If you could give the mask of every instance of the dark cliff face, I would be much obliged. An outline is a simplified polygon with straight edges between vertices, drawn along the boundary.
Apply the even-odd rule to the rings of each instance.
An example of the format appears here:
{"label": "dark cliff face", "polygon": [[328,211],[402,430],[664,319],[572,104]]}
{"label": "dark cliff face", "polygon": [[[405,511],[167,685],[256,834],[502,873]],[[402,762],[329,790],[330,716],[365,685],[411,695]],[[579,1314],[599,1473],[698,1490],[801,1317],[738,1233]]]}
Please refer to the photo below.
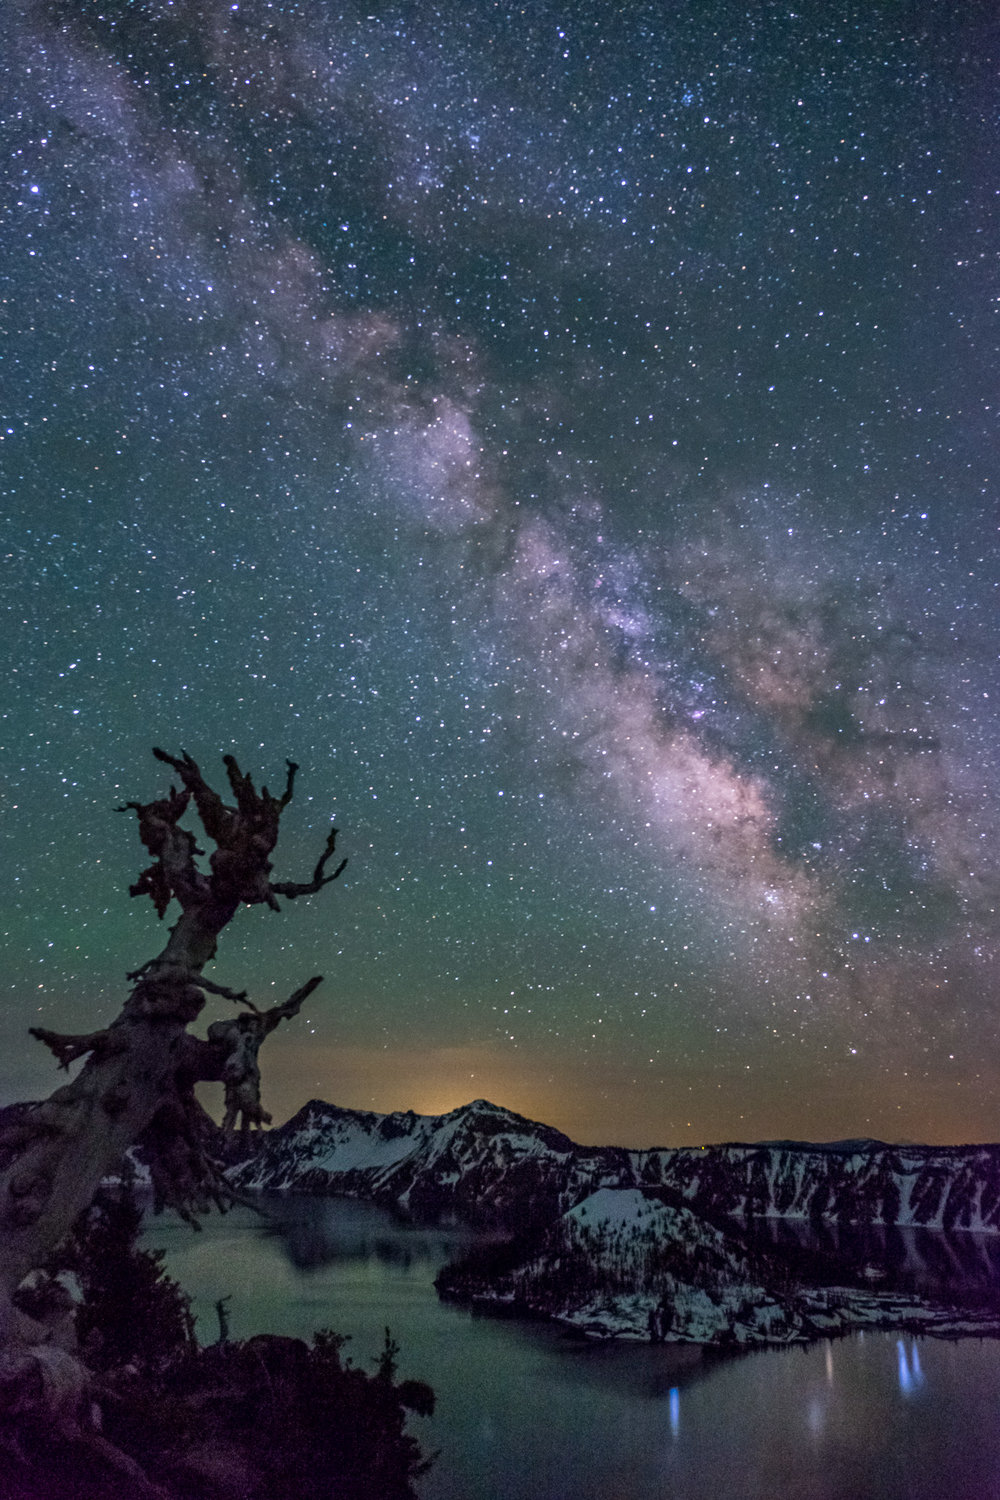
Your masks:
{"label": "dark cliff face", "polygon": [[256,1156],[233,1171],[234,1180],[243,1187],[362,1197],[396,1208],[418,1218],[452,1217],[487,1227],[524,1228],[546,1223],[593,1188],[631,1175],[627,1151],[582,1149],[559,1132],[481,1100],[438,1118],[407,1113],[384,1116],[344,1110],[313,1101],[283,1127],[264,1136]]}
{"label": "dark cliff face", "polygon": [[790,1218],[847,1224],[904,1225],[1000,1232],[1000,1146],[894,1148],[876,1142],[838,1148],[803,1146],[726,1146],[698,1150],[637,1152],[643,1184],[670,1187],[701,1211],[741,1218]]}
{"label": "dark cliff face", "polygon": [[602,1187],[659,1189],[711,1218],[783,1218],[847,1225],[907,1225],[1000,1232],[1000,1146],[940,1147],[894,1147],[870,1141],[823,1146],[784,1143],[638,1151],[580,1147],[558,1131],[481,1100],[439,1117],[407,1113],[386,1115],[346,1110],[314,1100],[282,1127],[263,1136],[253,1157],[233,1169],[234,1180],[242,1187],[362,1197],[422,1218],[454,1217],[472,1223],[518,1230],[547,1223]]}
{"label": "dark cliff face", "polygon": [[[481,1100],[442,1116],[375,1115],[312,1102],[285,1126],[261,1138],[256,1156],[231,1170],[241,1187],[362,1197],[418,1218],[450,1218],[500,1230],[501,1235],[440,1274],[441,1294],[496,1310],[554,1319],[589,1337],[664,1340],[744,1348],[807,1339],[858,1327],[896,1327],[981,1336],[999,1329],[994,1255],[965,1275],[963,1249],[980,1258],[1000,1240],[921,1233],[919,1228],[984,1230],[996,1236],[1000,1223],[1000,1147],[893,1147],[869,1141],[820,1146],[792,1142],[643,1151],[580,1147],[561,1133]],[[914,1226],[918,1233],[902,1237],[893,1226]],[[954,1299],[955,1273],[965,1301]]]}

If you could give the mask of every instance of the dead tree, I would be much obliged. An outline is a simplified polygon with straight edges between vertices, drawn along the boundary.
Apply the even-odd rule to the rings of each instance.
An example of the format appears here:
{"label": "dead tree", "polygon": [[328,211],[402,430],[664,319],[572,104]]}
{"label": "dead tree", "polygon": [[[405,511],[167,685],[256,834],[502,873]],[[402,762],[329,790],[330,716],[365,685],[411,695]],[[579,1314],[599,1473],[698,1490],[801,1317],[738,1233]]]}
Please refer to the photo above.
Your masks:
{"label": "dead tree", "polygon": [[[43,1329],[29,1330],[10,1300],[19,1285],[64,1239],[106,1175],[114,1171],[128,1148],[141,1141],[150,1161],[158,1200],[189,1216],[230,1200],[222,1172],[205,1146],[204,1114],[193,1093],[197,1081],[223,1081],[247,1122],[262,1123],[256,1050],[278,1021],[295,1014],[321,978],[310,979],[287,1002],[262,1013],[245,997],[204,977],[202,970],[215,956],[218,936],[243,904],[280,909],[278,898],[292,899],[317,892],[340,875],[346,861],[326,873],[335,851],[336,829],[332,829],[309,881],[275,882],[270,875],[281,815],[291,800],[297,767],[290,761],[281,797],[257,789],[230,755],[224,761],[235,805],[229,804],[206,783],[197,764],[185,752],[178,758],[156,748],[153,755],[174,769],[181,784],[158,801],[125,804],[137,814],[140,839],[153,858],[129,893],[150,896],[161,919],[175,900],[181,909],[162,952],[128,977],[135,984],[118,1017],[107,1028],[77,1037],[33,1028],[64,1068],[77,1059],[86,1059],[76,1078],[24,1113],[0,1137],[0,1346],[37,1343],[46,1336]],[[187,1030],[203,1009],[207,993],[247,1004],[247,1014],[211,1027],[205,1041]],[[212,850],[205,870],[195,836],[180,823],[192,802]]]}
{"label": "dead tree", "polygon": [[271,1116],[262,1107],[260,1089],[259,1049],[265,1039],[284,1020],[294,1017],[318,981],[310,980],[283,1003],[262,1012],[246,995],[239,998],[248,1009],[237,1017],[212,1023],[208,1029],[208,1039],[226,1058],[223,1074],[225,1090],[225,1111],[222,1128],[228,1132],[235,1132],[238,1119],[242,1117],[241,1133],[245,1134],[253,1127],[261,1128],[271,1122]]}

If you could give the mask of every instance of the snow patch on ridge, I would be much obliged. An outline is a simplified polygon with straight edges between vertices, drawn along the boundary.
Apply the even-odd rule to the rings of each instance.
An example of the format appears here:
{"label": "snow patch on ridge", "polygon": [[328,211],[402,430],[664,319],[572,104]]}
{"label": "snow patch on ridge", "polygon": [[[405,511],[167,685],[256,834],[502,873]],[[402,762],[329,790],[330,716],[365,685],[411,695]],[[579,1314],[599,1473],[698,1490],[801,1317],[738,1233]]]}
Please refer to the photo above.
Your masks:
{"label": "snow patch on ridge", "polygon": [[439,1117],[400,1113],[385,1116],[312,1102],[283,1127],[265,1134],[254,1157],[231,1170],[239,1187],[369,1197],[423,1214],[445,1213],[498,1224],[530,1202],[532,1217],[566,1211],[598,1188],[661,1188],[699,1211],[735,1219],[777,1219],[1000,1232],[1000,1146],[900,1148],[859,1141],[813,1147],[799,1143],[632,1150],[580,1147],[552,1127],[536,1124],[487,1101],[481,1099]]}

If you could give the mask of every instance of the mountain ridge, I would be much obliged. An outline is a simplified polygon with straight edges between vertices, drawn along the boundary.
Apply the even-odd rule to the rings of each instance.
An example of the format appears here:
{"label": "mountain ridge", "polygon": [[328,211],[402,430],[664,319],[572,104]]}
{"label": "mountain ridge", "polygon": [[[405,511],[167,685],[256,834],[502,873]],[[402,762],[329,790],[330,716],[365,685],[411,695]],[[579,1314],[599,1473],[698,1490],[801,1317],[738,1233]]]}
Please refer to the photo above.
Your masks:
{"label": "mountain ridge", "polygon": [[[438,1116],[355,1111],[312,1099],[289,1122],[259,1139],[253,1155],[230,1171],[240,1188],[361,1197],[416,1219],[461,1220],[499,1233],[439,1274],[440,1295],[490,1311],[550,1319],[584,1336],[744,1347],[800,1342],[853,1328],[900,1327],[951,1336],[998,1334],[1000,1321],[988,1254],[986,1279],[952,1292],[919,1287],[919,1262],[869,1266],[869,1244],[887,1225],[1000,1232],[1000,1146],[898,1148],[874,1141],[637,1149],[580,1146],[561,1132],[481,1099]],[[799,1221],[805,1237],[851,1235],[862,1244],[846,1250],[767,1242],[766,1221]],[[966,1236],[967,1259],[984,1258],[977,1236]]]}
{"label": "mountain ridge", "polygon": [[900,1146],[864,1139],[831,1143],[773,1142],[646,1148],[580,1146],[561,1131],[481,1098],[440,1115],[352,1110],[317,1099],[308,1101],[289,1121],[255,1141],[252,1155],[229,1170],[234,1184],[242,1188],[367,1198],[414,1217],[451,1217],[486,1226],[517,1229],[553,1220],[602,1187],[668,1191],[698,1213],[740,1220],[783,1219],[862,1225],[894,1225],[1000,1234],[1000,1145]]}

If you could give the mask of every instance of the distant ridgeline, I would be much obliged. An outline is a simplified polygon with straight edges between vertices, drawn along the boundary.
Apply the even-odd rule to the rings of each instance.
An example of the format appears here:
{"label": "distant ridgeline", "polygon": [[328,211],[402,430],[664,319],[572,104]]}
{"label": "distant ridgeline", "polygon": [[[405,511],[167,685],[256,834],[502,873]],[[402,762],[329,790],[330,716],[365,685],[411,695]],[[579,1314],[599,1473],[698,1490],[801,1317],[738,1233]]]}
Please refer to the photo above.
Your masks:
{"label": "distant ridgeline", "polygon": [[230,1172],[239,1188],[362,1198],[419,1220],[448,1218],[502,1232],[440,1273],[440,1295],[489,1310],[550,1319],[588,1337],[741,1347],[796,1343],[860,1328],[888,1328],[946,1336],[1000,1334],[1000,1146],[889,1146],[867,1140],[820,1147],[788,1142],[647,1152],[576,1145],[557,1131],[480,1100],[445,1115],[372,1115],[312,1101],[284,1126],[253,1142],[253,1154]]}
{"label": "distant ridgeline", "polygon": [[238,1187],[364,1198],[420,1218],[447,1215],[481,1226],[516,1229],[549,1222],[601,1188],[664,1190],[699,1214],[743,1220],[774,1218],[851,1225],[893,1225],[1000,1233],[1000,1145],[948,1147],[892,1146],[866,1139],[819,1146],[796,1142],[641,1150],[581,1147],[551,1127],[532,1122],[480,1099],[443,1116],[367,1113],[311,1101],[283,1126],[259,1138],[259,1150],[231,1174]]}
{"label": "distant ridgeline", "polygon": [[869,1140],[823,1146],[779,1143],[636,1151],[578,1146],[561,1133],[481,1100],[442,1116],[377,1115],[311,1102],[284,1126],[258,1139],[254,1155],[231,1170],[240,1188],[361,1197],[418,1219],[447,1217],[504,1232],[438,1275],[441,1295],[492,1310],[548,1318],[590,1337],[698,1343],[732,1347],[799,1342],[863,1326],[952,1335],[1000,1335],[1000,1147],[893,1147]]}

